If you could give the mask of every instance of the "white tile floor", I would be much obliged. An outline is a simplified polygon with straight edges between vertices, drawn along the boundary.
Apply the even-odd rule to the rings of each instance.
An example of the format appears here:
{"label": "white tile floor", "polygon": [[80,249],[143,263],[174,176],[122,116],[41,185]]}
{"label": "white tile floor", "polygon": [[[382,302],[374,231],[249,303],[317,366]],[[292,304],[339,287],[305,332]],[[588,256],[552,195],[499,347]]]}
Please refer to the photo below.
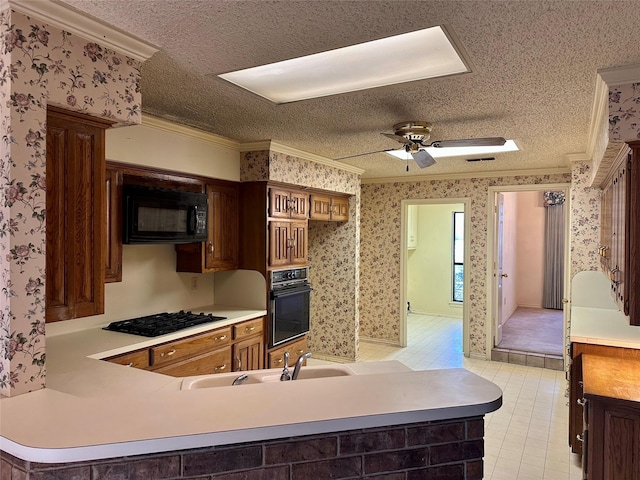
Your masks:
{"label": "white tile floor", "polygon": [[503,407],[485,417],[485,467],[484,478],[491,480],[576,480],[582,478],[579,457],[571,453],[567,443],[568,431],[568,400],[565,396],[566,385],[564,372],[497,362],[465,358],[462,354],[462,320],[439,317],[410,314],[408,321],[408,347],[402,348],[364,342],[360,343],[359,361],[398,360],[414,369],[432,369],[456,367],[463,367],[493,382],[503,389]]}

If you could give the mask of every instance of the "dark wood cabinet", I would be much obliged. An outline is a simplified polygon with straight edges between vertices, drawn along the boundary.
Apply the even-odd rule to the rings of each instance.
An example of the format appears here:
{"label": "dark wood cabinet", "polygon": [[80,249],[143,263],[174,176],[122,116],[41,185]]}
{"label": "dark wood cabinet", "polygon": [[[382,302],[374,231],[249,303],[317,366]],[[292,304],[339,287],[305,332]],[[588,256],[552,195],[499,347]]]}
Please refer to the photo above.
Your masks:
{"label": "dark wood cabinet", "polygon": [[306,219],[309,217],[308,209],[309,199],[309,194],[305,192],[273,187],[269,189],[269,216],[273,218]]}
{"label": "dark wood cabinet", "polygon": [[620,360],[640,360],[640,349],[633,349],[575,342],[571,344],[570,382],[569,387],[569,443],[573,453],[582,454],[583,443],[577,440],[579,435],[581,436],[583,431],[584,410],[582,403],[584,396],[584,376],[582,359],[583,355],[593,355]]}
{"label": "dark wood cabinet", "polygon": [[239,371],[256,370],[264,368],[265,327],[265,317],[259,318],[239,323],[233,326],[233,336],[234,340],[233,349],[233,371]]}
{"label": "dark wood cabinet", "polygon": [[105,238],[105,129],[114,123],[48,106],[47,115],[46,204],[47,208],[46,223],[46,321],[50,322],[104,313]]}
{"label": "dark wood cabinet", "polygon": [[206,191],[208,195],[209,206],[208,241],[199,243],[176,245],[177,259],[177,272],[185,272],[205,273],[219,271],[238,269],[239,232],[239,189],[237,184],[230,182],[206,183]]}
{"label": "dark wood cabinet", "polygon": [[610,278],[612,295],[621,310],[629,317],[631,325],[640,325],[640,299],[638,293],[640,286],[640,259],[638,253],[640,241],[640,141],[627,143],[620,151],[607,177],[602,185],[601,206],[601,236],[598,251],[600,256],[602,269]]}
{"label": "dark wood cabinet", "polygon": [[121,214],[122,206],[122,174],[119,169],[107,164],[105,179],[105,224],[106,232],[104,236],[105,240],[105,283],[122,282],[122,218]]}
{"label": "dark wood cabinet", "polygon": [[601,356],[584,355],[583,361],[584,375],[584,398],[580,400],[584,407],[584,432],[580,435],[583,442],[583,478],[589,480],[640,480],[640,397],[640,389],[637,379],[640,374],[640,360],[613,358]]}

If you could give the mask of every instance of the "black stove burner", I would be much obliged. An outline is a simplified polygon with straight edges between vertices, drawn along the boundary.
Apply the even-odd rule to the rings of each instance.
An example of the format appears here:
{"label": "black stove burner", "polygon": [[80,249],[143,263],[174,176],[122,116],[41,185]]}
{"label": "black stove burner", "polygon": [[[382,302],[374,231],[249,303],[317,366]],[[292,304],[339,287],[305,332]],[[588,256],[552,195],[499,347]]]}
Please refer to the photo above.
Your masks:
{"label": "black stove burner", "polygon": [[186,312],[181,310],[180,312],[172,313],[161,313],[122,321],[112,322],[103,329],[114,331],[149,337],[154,337],[175,332],[183,329],[202,324],[226,319],[226,317],[221,317],[210,314]]}

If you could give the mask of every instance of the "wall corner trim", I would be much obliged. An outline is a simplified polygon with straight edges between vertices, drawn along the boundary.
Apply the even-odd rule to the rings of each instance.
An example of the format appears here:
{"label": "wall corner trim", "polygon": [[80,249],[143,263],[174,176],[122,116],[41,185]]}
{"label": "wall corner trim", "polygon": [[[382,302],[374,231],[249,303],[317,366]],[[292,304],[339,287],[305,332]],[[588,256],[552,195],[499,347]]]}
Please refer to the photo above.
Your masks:
{"label": "wall corner trim", "polygon": [[89,17],[82,12],[72,7],[58,1],[44,0],[35,1],[31,0],[3,0],[0,6],[2,10],[9,7],[20,13],[36,18],[63,30],[87,39],[137,60],[143,62],[148,59],[159,50],[156,46],[100,21]]}

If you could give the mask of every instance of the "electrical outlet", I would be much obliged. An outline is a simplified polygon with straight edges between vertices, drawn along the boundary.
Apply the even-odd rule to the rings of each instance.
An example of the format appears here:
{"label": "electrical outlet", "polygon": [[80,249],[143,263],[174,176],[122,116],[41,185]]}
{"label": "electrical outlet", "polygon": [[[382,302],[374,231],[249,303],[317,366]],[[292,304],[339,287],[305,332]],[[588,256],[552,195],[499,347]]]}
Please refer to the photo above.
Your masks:
{"label": "electrical outlet", "polygon": [[198,277],[194,276],[192,277],[191,278],[191,290],[197,290],[198,286]]}

